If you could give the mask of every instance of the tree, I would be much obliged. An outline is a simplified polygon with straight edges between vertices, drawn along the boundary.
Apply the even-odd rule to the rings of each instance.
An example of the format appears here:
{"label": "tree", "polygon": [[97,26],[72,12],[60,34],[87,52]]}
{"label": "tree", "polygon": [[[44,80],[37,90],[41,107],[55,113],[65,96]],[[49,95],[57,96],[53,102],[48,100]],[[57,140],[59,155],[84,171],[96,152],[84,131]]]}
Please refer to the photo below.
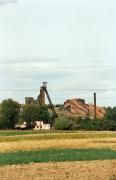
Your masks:
{"label": "tree", "polygon": [[26,120],[27,125],[27,129],[31,129],[32,127],[32,123],[37,120],[39,119],[38,116],[39,107],[36,105],[25,105],[22,115],[22,117],[24,120],[25,122]]}
{"label": "tree", "polygon": [[27,122],[27,128],[30,129],[32,128],[32,124],[36,121],[40,121],[40,120],[44,122],[44,123],[48,123],[50,115],[49,114],[47,107],[43,106],[33,105],[25,105],[23,112],[23,116],[22,114],[23,119]]}
{"label": "tree", "polygon": [[116,131],[116,121],[107,119],[103,119],[102,124],[102,130]]}
{"label": "tree", "polygon": [[15,128],[15,124],[18,122],[18,118],[20,109],[20,104],[18,102],[14,101],[11,99],[6,99],[8,100],[3,100],[0,106],[0,128],[9,129],[13,129]]}
{"label": "tree", "polygon": [[104,122],[100,119],[91,119],[87,117],[84,118],[80,117],[76,119],[77,126],[78,128],[76,129],[83,130],[101,130],[102,126],[102,122]]}
{"label": "tree", "polygon": [[106,108],[105,120],[106,119],[107,119],[111,120],[116,121],[116,107],[111,108],[113,107],[110,107]]}
{"label": "tree", "polygon": [[40,106],[39,108],[38,115],[39,119],[43,121],[44,123],[48,123],[50,119],[50,115],[48,111],[48,108],[45,106]]}

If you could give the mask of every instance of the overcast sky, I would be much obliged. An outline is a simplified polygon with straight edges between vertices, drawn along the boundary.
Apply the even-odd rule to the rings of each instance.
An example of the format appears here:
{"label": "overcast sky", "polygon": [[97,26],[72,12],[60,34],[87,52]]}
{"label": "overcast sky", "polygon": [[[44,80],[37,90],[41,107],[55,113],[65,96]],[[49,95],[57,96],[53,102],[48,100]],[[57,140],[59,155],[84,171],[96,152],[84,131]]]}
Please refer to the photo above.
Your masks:
{"label": "overcast sky", "polygon": [[[48,89],[77,89],[72,91],[66,91],[50,90],[50,94],[54,103],[63,103],[68,98],[78,97],[85,98],[88,103],[93,101],[93,89],[102,89],[101,91],[96,90],[98,99],[97,100],[98,105],[103,106],[112,106],[116,105],[116,28],[116,0],[16,0],[0,0],[0,101],[9,97],[23,103],[25,96],[32,96],[37,97],[39,90],[39,88],[43,81],[48,81]],[[78,90],[78,89],[91,89],[89,90]],[[56,68],[58,67],[65,67],[63,68]]]}

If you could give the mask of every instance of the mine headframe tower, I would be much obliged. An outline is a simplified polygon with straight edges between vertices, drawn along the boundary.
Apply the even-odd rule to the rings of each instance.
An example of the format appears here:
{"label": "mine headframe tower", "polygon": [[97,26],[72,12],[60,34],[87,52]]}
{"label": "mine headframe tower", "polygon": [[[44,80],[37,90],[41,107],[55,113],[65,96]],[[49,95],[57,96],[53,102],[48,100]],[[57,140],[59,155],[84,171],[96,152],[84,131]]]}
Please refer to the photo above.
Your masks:
{"label": "mine headframe tower", "polygon": [[46,94],[50,107],[52,110],[53,115],[53,119],[55,119],[57,116],[55,109],[49,94],[47,88],[47,82],[43,82],[43,84],[40,88],[39,102],[40,105],[43,106],[45,105],[45,94]]}

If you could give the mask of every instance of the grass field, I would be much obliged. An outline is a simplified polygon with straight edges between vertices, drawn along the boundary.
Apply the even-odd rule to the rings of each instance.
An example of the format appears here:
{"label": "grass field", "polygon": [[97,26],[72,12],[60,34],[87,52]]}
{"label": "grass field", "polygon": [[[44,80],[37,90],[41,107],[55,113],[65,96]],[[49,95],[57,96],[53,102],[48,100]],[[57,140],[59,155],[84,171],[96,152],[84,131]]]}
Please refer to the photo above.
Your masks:
{"label": "grass field", "polygon": [[[116,180],[116,132],[102,132],[93,131],[89,132],[85,131],[72,131],[74,132],[66,131],[52,131],[48,132],[44,131],[0,131],[0,166],[4,165],[4,168],[0,167],[0,179],[6,180],[11,178],[12,180],[19,179],[38,179],[42,180],[49,179],[64,179],[77,180],[77,178],[83,180],[89,180],[100,179],[98,169],[101,173],[102,180]],[[70,164],[75,164],[73,165],[79,168],[74,171]],[[56,177],[53,172],[57,173],[57,170],[59,173],[64,172]],[[70,167],[70,173],[68,174],[66,167]],[[26,168],[30,169],[30,172],[25,172]],[[30,163],[28,165],[19,165],[23,163],[24,164]],[[94,173],[89,173],[93,168]],[[101,170],[97,167],[101,165]],[[89,168],[87,164],[91,164]],[[10,176],[6,173],[9,172]],[[91,178],[95,175],[94,179]],[[78,161],[76,162],[70,162],[72,161]],[[36,162],[42,162],[39,164]],[[14,164],[20,164],[18,165],[12,165]],[[37,172],[39,173],[39,179]],[[50,172],[53,173],[51,176]],[[41,167],[44,169],[42,171]]]}
{"label": "grass field", "polygon": [[4,153],[0,154],[0,165],[19,164],[25,164],[35,162],[35,163],[40,162],[59,162],[74,161],[78,161],[95,160],[105,160],[116,159],[116,151],[108,149],[51,149],[46,149],[48,150],[25,151],[21,151],[10,153]]}

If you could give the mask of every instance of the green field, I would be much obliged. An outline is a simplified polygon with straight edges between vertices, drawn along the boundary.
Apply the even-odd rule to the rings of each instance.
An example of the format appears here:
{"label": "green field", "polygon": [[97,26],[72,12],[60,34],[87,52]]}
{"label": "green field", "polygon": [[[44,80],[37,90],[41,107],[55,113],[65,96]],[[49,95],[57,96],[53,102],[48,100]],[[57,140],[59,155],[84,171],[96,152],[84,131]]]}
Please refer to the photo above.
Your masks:
{"label": "green field", "polygon": [[8,153],[4,153],[0,154],[0,165],[4,165],[19,164],[27,164],[33,162],[35,163],[40,162],[60,162],[73,161],[77,161],[94,160],[105,160],[116,159],[116,151],[108,149],[52,149],[53,150],[49,149],[45,150],[27,151],[20,151]]}

